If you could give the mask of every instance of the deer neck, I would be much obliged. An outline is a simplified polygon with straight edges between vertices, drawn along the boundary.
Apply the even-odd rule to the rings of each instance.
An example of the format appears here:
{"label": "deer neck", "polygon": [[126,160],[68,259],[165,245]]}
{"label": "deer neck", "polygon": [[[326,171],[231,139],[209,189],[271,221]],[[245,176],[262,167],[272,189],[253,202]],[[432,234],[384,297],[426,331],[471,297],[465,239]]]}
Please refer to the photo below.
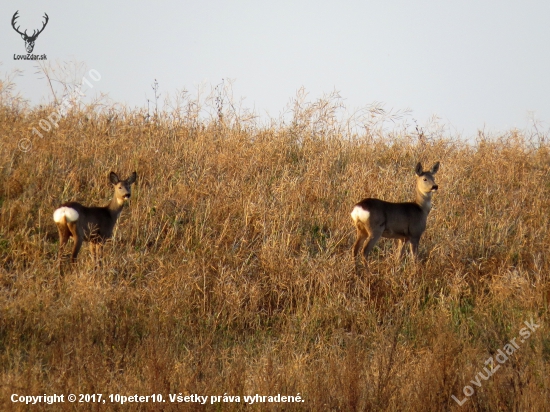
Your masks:
{"label": "deer neck", "polygon": [[432,206],[431,202],[432,196],[432,192],[426,192],[428,193],[421,192],[417,187],[416,192],[416,203],[419,205],[426,215],[430,212]]}
{"label": "deer neck", "polygon": [[116,221],[118,218],[122,210],[124,205],[124,201],[117,198],[116,194],[107,206],[107,208],[114,219]]}

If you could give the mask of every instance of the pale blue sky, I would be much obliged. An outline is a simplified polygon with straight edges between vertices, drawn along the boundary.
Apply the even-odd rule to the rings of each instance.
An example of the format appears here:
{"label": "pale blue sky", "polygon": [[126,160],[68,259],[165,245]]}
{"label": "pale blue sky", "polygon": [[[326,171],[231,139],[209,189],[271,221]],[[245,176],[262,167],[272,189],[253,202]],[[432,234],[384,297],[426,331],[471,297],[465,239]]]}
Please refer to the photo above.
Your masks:
{"label": "pale blue sky", "polygon": [[435,113],[453,130],[468,138],[482,128],[492,131],[529,127],[531,111],[540,122],[550,122],[550,1],[468,0],[457,2],[429,0],[413,1],[346,1],[281,1],[97,1],[91,2],[57,1],[53,2],[4,0],[0,6],[0,60],[2,73],[17,67],[25,72],[17,81],[21,93],[35,103],[49,97],[47,85],[35,72],[34,62],[12,60],[14,54],[25,54],[23,41],[10,25],[12,14],[19,9],[21,29],[40,28],[43,13],[47,12],[50,18],[48,26],[36,41],[35,54],[46,53],[49,61],[77,60],[102,73],[96,89],[131,107],[146,105],[146,96],[152,98],[151,84],[157,79],[163,94],[185,89],[192,91],[204,83],[215,86],[223,79],[234,79],[234,96],[245,98],[243,105],[276,118],[299,88],[304,86],[312,100],[337,89],[349,110],[382,101],[387,109],[411,109],[413,117],[422,125]]}

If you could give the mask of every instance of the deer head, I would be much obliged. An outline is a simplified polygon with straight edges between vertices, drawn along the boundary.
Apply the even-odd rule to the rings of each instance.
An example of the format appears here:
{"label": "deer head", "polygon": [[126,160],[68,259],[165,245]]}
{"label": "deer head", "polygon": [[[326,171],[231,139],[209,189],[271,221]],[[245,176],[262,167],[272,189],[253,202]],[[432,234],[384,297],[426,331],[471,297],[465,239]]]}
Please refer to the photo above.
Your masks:
{"label": "deer head", "polygon": [[16,20],[18,17],[18,11],[12,16],[12,26],[17,33],[19,33],[25,42],[25,46],[28,53],[32,53],[36,39],[40,33],[44,30],[49,20],[48,14],[44,13],[45,21],[42,28],[38,31],[34,30],[32,35],[30,36],[27,35],[27,30],[24,32],[19,31],[19,26],[15,28]]}

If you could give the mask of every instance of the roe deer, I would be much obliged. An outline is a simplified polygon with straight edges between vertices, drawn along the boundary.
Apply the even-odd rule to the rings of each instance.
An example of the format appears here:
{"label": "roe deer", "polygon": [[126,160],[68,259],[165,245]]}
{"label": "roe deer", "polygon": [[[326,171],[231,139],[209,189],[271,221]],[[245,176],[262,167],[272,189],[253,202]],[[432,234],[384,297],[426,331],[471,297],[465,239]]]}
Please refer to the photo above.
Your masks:
{"label": "roe deer", "polygon": [[59,255],[60,263],[62,259],[62,251],[69,238],[72,237],[74,242],[71,258],[71,263],[75,262],[83,241],[89,241],[91,245],[92,259],[98,264],[101,256],[101,248],[104,242],[112,237],[114,227],[126,200],[130,198],[131,194],[131,185],[135,182],[137,175],[135,171],[127,180],[120,180],[116,173],[111,172],[109,176],[111,184],[114,186],[114,194],[110,203],[104,207],[87,207],[75,202],[66,202],[54,211],[53,218],[58,228],[60,240]]}
{"label": "roe deer", "polygon": [[420,239],[426,228],[427,217],[431,208],[432,193],[438,189],[434,176],[439,169],[441,163],[437,162],[430,171],[424,171],[420,162],[416,166],[416,202],[394,203],[372,198],[367,198],[356,204],[351,214],[357,230],[357,237],[353,249],[353,256],[355,260],[360,247],[364,243],[362,248],[363,262],[367,265],[367,257],[380,237],[397,239],[400,245],[400,257],[404,255],[406,243],[410,241],[410,248],[416,260],[418,256],[418,247]]}

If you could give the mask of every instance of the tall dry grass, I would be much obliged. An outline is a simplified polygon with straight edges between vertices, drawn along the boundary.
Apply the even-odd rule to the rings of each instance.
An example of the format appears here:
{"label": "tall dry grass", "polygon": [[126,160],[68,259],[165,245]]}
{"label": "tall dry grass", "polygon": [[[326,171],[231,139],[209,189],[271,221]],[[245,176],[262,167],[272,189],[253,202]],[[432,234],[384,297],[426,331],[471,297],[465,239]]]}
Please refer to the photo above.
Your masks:
{"label": "tall dry grass", "polygon": [[[22,108],[5,102],[0,109],[0,308],[0,410],[28,410],[9,401],[11,394],[78,393],[162,394],[241,395],[303,395],[304,404],[260,404],[228,403],[201,407],[195,404],[162,404],[162,410],[305,410],[326,411],[391,410],[538,411],[550,409],[549,268],[550,216],[550,147],[514,131],[470,145],[453,138],[368,131],[346,137],[324,105],[295,108],[293,122],[259,126],[219,113],[210,120],[201,120],[197,114],[178,117],[121,110],[98,116],[91,107],[71,112],[42,140],[30,132],[53,108]],[[439,188],[420,248],[422,263],[397,262],[395,245],[382,239],[371,256],[370,270],[356,275],[350,253],[355,234],[349,214],[354,203],[367,196],[393,201],[413,199],[414,167],[418,160],[430,165],[439,160],[443,165],[437,177]],[[62,201],[75,200],[91,205],[106,203],[111,193],[106,177],[111,169],[125,176],[137,169],[138,175],[130,206],[123,211],[113,241],[106,246],[103,270],[94,270],[86,245],[74,269],[60,278],[56,260],[58,240],[51,213]],[[484,362],[515,337],[530,318],[542,326],[460,407],[450,397],[464,398],[462,389],[485,367]],[[16,147],[21,137],[32,140],[32,149],[25,153]],[[159,410],[159,405],[148,403],[120,409]],[[76,410],[75,404],[56,404],[54,410]],[[106,410],[106,406],[86,405],[85,409]],[[29,410],[52,410],[42,404]]]}

